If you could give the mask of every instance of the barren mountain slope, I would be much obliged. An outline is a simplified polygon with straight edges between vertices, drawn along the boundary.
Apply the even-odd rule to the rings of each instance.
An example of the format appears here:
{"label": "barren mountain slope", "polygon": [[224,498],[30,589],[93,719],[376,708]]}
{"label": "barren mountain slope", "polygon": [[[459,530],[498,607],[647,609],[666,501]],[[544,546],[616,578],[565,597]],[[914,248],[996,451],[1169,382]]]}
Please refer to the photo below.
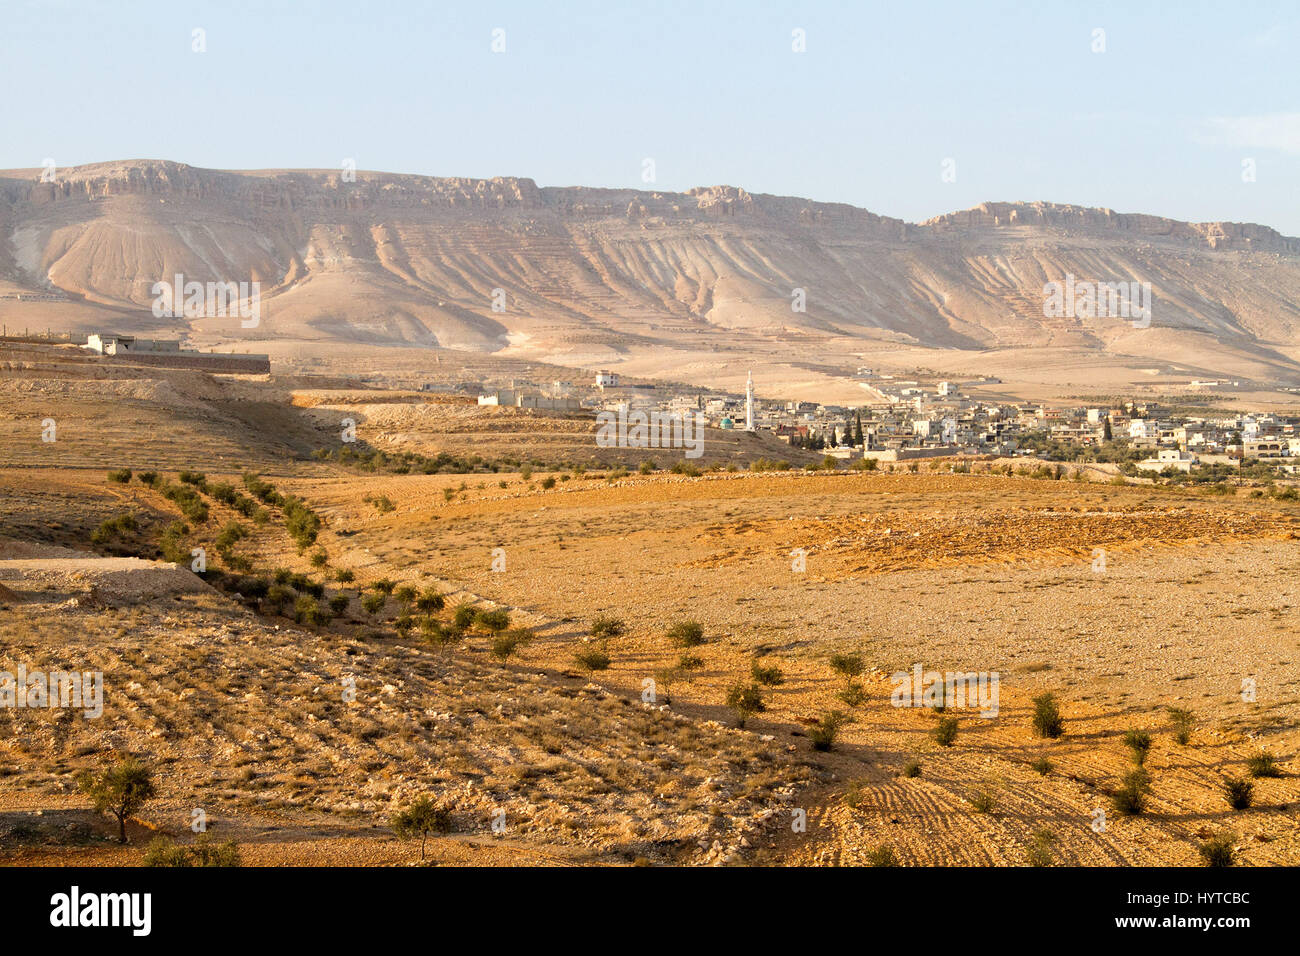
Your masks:
{"label": "barren mountain slope", "polygon": [[[728,352],[789,360],[791,351],[834,352],[851,369],[854,350],[929,349],[952,365],[985,349],[1062,350],[1133,368],[1167,361],[1192,375],[1217,372],[1269,381],[1300,381],[1300,370],[1284,350],[1300,344],[1300,243],[1259,225],[1196,224],[1061,205],[993,203],[912,225],[852,207],[764,195],[722,185],[677,193],[578,188],[540,188],[526,178],[458,179],[357,172],[354,183],[331,171],[222,172],[160,161],[123,161],[60,170],[54,183],[41,183],[38,170],[0,173],[0,296],[39,291],[67,293],[72,302],[0,300],[0,318],[38,328],[52,312],[60,327],[102,327],[107,313],[123,329],[181,329],[255,341],[310,340],[437,346],[523,356],[570,365],[631,363],[667,370],[692,361],[717,365]],[[1149,281],[1154,299],[1151,329],[1137,329],[1123,318],[1044,318],[1043,285],[1069,274],[1090,282]],[[259,281],[263,320],[246,331],[233,318],[154,319],[153,284],[180,274],[188,281]],[[791,309],[796,290],[804,290],[806,312]],[[1043,353],[1026,351],[1023,364],[1036,364]]]}

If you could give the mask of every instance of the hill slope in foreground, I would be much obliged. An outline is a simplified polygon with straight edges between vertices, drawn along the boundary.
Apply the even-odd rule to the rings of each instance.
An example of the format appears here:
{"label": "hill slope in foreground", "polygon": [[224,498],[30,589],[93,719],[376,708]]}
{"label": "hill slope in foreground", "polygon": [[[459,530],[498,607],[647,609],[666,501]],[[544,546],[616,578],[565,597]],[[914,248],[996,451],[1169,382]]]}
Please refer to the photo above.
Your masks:
{"label": "hill slope in foreground", "polygon": [[[458,179],[358,172],[353,183],[330,171],[217,172],[164,161],[125,161],[70,168],[43,184],[37,170],[0,173],[0,319],[16,327],[185,331],[275,354],[288,343],[358,343],[472,350],[575,367],[614,366],[627,373],[735,387],[752,365],[773,394],[860,397],[863,391],[845,379],[860,363],[882,368],[928,368],[950,375],[994,375],[1029,388],[1126,388],[1226,376],[1267,384],[1300,382],[1300,242],[1255,224],[1193,223],[1047,203],[993,203],[914,225],[858,209],[719,186],[678,193],[586,188],[540,188],[528,178]],[[178,274],[195,281],[260,281],[263,322],[247,331],[230,319],[154,320],[152,284]],[[1044,318],[1042,286],[1069,275],[1095,282],[1149,281],[1154,299],[1150,329],[1119,319]],[[796,288],[806,295],[806,311],[791,310]]]}

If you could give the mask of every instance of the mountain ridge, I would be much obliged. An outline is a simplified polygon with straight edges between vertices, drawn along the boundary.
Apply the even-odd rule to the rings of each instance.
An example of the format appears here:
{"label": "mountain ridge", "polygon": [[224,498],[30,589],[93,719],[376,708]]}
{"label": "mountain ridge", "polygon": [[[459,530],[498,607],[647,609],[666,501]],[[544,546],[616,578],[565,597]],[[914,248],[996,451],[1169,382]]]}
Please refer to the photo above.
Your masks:
{"label": "mountain ridge", "polygon": [[[960,353],[1000,350],[1062,350],[1134,369],[1166,363],[1204,372],[1300,382],[1300,306],[1300,240],[1255,223],[1195,222],[1051,202],[989,202],[912,224],[847,204],[768,195],[726,185],[664,190],[540,186],[526,177],[437,177],[358,171],[351,182],[343,170],[211,170],[165,160],[123,160],[55,170],[54,182],[40,182],[41,170],[0,171],[0,290],[63,292],[88,311],[64,307],[58,320],[79,330],[105,324],[105,309],[122,329],[156,327],[149,312],[153,283],[180,274],[197,281],[261,282],[265,321],[246,333],[214,318],[185,320],[179,330],[260,340],[330,341],[467,349],[574,365],[607,364],[643,368],[715,367],[720,356],[764,356],[790,365],[789,353],[815,341],[845,367],[866,352],[907,348]],[[1069,275],[1092,282],[1150,282],[1156,299],[1151,330],[1109,316],[1049,318],[1042,306],[1044,285]],[[0,298],[0,316],[16,308]]]}

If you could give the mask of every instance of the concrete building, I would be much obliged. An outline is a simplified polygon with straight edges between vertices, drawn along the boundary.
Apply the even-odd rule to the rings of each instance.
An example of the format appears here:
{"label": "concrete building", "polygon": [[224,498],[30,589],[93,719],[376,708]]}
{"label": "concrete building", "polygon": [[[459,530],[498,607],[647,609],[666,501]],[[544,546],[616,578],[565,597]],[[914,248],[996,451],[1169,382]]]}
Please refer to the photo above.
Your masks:
{"label": "concrete building", "polygon": [[107,358],[126,360],[131,364],[161,367],[194,369],[216,373],[241,374],[264,374],[270,371],[269,356],[264,354],[238,353],[213,353],[182,349],[180,339],[141,339],[134,336],[100,332],[89,334],[84,348]]}

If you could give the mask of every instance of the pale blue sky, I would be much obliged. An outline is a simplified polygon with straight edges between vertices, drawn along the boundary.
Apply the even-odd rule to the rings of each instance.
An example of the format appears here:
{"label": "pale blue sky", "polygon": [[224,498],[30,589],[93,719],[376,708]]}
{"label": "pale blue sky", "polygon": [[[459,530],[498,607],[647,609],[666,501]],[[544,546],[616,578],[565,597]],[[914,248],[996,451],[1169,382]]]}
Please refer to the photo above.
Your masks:
{"label": "pale blue sky", "polygon": [[[641,180],[643,159],[653,157],[661,190],[724,183],[764,192],[846,202],[913,221],[990,200],[1051,200],[1197,220],[1258,221],[1300,237],[1300,4],[1257,2],[845,2],[456,2],[251,2],[6,0],[0,24],[0,66],[5,82],[0,168],[34,167],[50,156],[61,166],[121,158],[165,158],[214,168],[337,167],[349,156],[363,169],[440,175],[533,177],[540,185],[648,187]],[[206,30],[206,53],[191,52],[192,29]],[[1258,181],[1242,182],[1242,160],[1255,160]],[[505,53],[491,52],[493,28],[505,30]],[[806,30],[806,53],[791,51],[794,29]],[[945,158],[955,160],[956,182],[940,180]],[[1105,53],[1091,52],[1095,28],[1105,30]]]}

